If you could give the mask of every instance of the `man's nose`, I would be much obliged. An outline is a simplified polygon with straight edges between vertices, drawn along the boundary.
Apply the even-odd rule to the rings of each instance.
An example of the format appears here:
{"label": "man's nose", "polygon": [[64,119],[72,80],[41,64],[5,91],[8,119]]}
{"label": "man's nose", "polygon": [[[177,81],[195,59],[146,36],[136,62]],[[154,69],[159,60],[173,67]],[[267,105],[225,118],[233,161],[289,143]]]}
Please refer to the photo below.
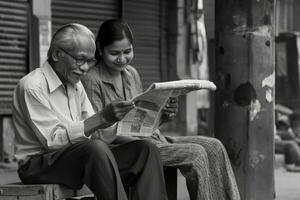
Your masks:
{"label": "man's nose", "polygon": [[84,64],[80,66],[80,70],[84,72],[87,72],[88,71],[90,67],[87,63],[86,61]]}

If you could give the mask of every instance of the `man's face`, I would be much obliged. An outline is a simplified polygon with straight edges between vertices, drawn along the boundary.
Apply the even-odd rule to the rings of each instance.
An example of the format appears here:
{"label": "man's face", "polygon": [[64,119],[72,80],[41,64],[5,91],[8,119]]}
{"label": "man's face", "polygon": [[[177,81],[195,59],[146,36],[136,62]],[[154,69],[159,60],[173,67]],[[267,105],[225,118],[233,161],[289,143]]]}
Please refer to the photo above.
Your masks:
{"label": "man's face", "polygon": [[88,71],[94,64],[95,63],[94,58],[95,51],[96,49],[94,41],[90,38],[86,36],[79,36],[79,37],[74,43],[74,48],[70,50],[69,50],[61,48],[60,47],[61,55],[55,65],[55,70],[63,84],[69,83],[74,84],[78,83],[84,74],[85,75]]}
{"label": "man's face", "polygon": [[102,55],[104,62],[109,69],[115,71],[122,71],[130,63],[133,58],[133,49],[132,45],[127,38],[117,41],[114,42],[110,45],[106,46],[103,50]]}

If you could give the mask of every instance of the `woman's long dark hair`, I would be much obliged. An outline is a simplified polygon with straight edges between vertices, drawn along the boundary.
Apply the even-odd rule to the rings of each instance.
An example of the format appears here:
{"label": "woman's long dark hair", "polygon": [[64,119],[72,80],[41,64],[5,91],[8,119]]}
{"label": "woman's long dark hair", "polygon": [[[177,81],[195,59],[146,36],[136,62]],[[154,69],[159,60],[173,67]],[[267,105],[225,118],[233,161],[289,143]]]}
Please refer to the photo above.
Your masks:
{"label": "woman's long dark hair", "polygon": [[132,45],[133,43],[133,35],[131,30],[127,23],[124,20],[120,19],[112,19],[106,21],[100,26],[96,40],[97,48],[95,53],[95,57],[99,62],[101,59],[100,54],[100,50],[103,51],[104,47],[105,47],[112,44],[113,42],[121,40],[125,38],[127,38]]}

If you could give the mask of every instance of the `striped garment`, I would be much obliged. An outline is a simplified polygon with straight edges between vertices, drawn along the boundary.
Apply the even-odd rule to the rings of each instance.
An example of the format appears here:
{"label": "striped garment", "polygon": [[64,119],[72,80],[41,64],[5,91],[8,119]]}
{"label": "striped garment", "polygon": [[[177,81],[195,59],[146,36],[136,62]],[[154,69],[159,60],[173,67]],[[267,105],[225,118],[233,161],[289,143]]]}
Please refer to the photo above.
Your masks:
{"label": "striped garment", "polygon": [[173,137],[167,136],[165,137],[156,133],[152,137],[147,139],[156,144],[159,149],[164,166],[177,167],[186,179],[187,187],[191,200],[239,200],[240,197],[234,174],[226,151],[224,147],[218,139],[201,136],[181,136]]}

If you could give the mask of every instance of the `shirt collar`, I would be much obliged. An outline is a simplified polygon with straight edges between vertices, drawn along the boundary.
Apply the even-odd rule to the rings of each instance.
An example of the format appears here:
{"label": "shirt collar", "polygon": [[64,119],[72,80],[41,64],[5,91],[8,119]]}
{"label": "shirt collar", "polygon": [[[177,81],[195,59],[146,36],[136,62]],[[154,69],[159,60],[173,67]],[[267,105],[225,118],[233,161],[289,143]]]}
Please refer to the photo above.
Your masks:
{"label": "shirt collar", "polygon": [[61,81],[56,73],[51,66],[47,60],[43,65],[42,64],[41,70],[43,73],[47,81],[50,93],[57,89],[59,87],[63,85]]}
{"label": "shirt collar", "polygon": [[[51,65],[50,65],[48,61],[47,61],[42,65],[41,70],[43,73],[46,79],[48,84],[49,92],[51,93],[61,86],[64,87],[63,83],[61,81],[56,73],[53,69]],[[72,85],[77,91],[78,87],[78,83],[74,85],[72,83]],[[71,85],[71,84],[67,84],[70,85]]]}

